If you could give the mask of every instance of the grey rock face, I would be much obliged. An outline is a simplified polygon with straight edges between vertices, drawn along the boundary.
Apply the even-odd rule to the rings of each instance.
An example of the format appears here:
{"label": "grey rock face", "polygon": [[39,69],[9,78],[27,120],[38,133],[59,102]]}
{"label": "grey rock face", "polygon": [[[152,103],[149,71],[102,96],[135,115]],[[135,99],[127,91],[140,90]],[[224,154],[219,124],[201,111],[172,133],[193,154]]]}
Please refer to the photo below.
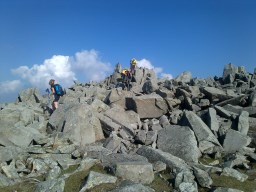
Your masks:
{"label": "grey rock face", "polygon": [[167,113],[168,107],[164,99],[158,95],[154,94],[152,95],[148,95],[138,96],[131,98],[130,99],[130,106],[127,107],[132,110],[133,110],[139,114],[140,118],[144,119],[145,118],[158,118]]}
{"label": "grey rock face", "polygon": [[139,183],[121,183],[121,185],[116,189],[109,191],[112,192],[139,192],[137,191],[142,192],[155,192],[155,190],[147,186],[145,186]]}
{"label": "grey rock face", "polygon": [[194,167],[193,168],[193,169],[195,176],[197,180],[200,185],[200,186],[204,187],[211,188],[211,186],[213,183],[212,179],[211,178],[207,172],[198,168]]}
{"label": "grey rock face", "polygon": [[154,149],[146,146],[142,146],[142,147],[138,149],[137,154],[142,155],[140,156],[145,156],[150,162],[161,161],[165,163],[166,163],[167,166],[174,170],[174,172],[176,172],[184,169],[188,169],[189,166],[185,163],[185,161],[177,157],[172,155],[169,153],[164,152],[158,149]]}
{"label": "grey rock face", "polygon": [[187,83],[189,83],[192,78],[192,76],[191,72],[187,71],[185,71],[182,73],[177,77],[174,79],[178,82]]}
{"label": "grey rock face", "polygon": [[213,191],[216,192],[245,192],[240,190],[235,189],[222,187],[219,187]]}
{"label": "grey rock face", "polygon": [[208,111],[206,119],[206,123],[211,130],[214,131],[218,131],[219,129],[219,124],[216,114],[216,110],[213,108],[209,108]]}
{"label": "grey rock face", "polygon": [[244,135],[237,131],[230,129],[227,133],[224,142],[223,147],[225,152],[229,153],[233,153],[240,150],[242,148],[246,146],[250,143],[251,139],[247,136]]}
{"label": "grey rock face", "polygon": [[[230,63],[230,64],[225,65],[224,67],[223,74],[223,78],[224,82],[228,81],[226,79],[231,75],[234,77],[237,72],[238,74],[238,68],[234,65]],[[230,83],[232,83],[231,81]]]}
{"label": "grey rock face", "polygon": [[239,172],[236,170],[235,169],[226,167],[227,168],[224,168],[222,173],[221,175],[229,176],[233,177],[242,182],[245,182],[243,181],[247,180],[248,176],[244,174]]}
{"label": "grey rock face", "polygon": [[117,178],[113,176],[108,175],[99,173],[92,171],[91,170],[87,178],[86,179],[86,180],[83,187],[81,188],[79,192],[84,192],[90,189],[94,188],[94,187],[104,183],[115,183],[117,180]]}
{"label": "grey rock face", "polygon": [[144,184],[149,184],[154,180],[153,165],[147,162],[142,162],[136,161],[134,162],[125,162],[117,163],[116,166],[115,174],[117,177],[121,177],[123,179]]}
{"label": "grey rock face", "polygon": [[218,146],[220,146],[220,144],[216,137],[213,134],[207,125],[203,122],[201,118],[199,117],[194,113],[190,111],[185,111],[182,121],[182,125],[186,125],[190,127],[194,132],[199,142],[203,141],[205,140],[213,143]]}
{"label": "grey rock face", "polygon": [[198,158],[202,155],[201,154],[197,146],[197,141],[193,131],[188,127],[186,126],[171,125],[166,127],[158,132],[158,136],[157,145],[158,149],[163,150],[161,151],[167,152],[184,160],[187,162],[198,162]]}
{"label": "grey rock face", "polygon": [[42,182],[38,183],[36,186],[36,187],[35,191],[40,192],[63,192],[64,190],[65,184],[65,180],[63,179],[55,179],[53,180],[49,180]]}
{"label": "grey rock face", "polygon": [[238,131],[242,133],[243,135],[247,135],[249,128],[249,113],[246,111],[242,111],[239,117],[238,118]]}

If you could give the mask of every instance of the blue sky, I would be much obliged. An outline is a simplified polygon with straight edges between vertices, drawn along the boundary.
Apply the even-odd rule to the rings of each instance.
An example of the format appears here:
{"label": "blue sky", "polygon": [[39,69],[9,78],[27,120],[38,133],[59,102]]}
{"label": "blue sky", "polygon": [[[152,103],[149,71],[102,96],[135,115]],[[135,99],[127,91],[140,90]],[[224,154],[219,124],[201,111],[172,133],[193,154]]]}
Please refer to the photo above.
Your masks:
{"label": "blue sky", "polygon": [[49,78],[54,78],[60,83],[67,87],[72,84],[74,78],[82,82],[101,79],[112,72],[115,64],[119,61],[123,67],[129,67],[129,60],[133,57],[140,61],[141,66],[156,68],[159,76],[167,74],[175,77],[184,71],[191,71],[193,77],[221,76],[224,65],[230,62],[238,66],[242,65],[246,67],[247,71],[252,72],[256,66],[256,1],[252,0],[114,0],[45,0],[38,1],[31,0],[0,0],[0,63],[1,67],[0,74],[0,102],[6,102],[13,101],[17,96],[19,90],[29,87],[37,87],[41,90],[46,90]]}

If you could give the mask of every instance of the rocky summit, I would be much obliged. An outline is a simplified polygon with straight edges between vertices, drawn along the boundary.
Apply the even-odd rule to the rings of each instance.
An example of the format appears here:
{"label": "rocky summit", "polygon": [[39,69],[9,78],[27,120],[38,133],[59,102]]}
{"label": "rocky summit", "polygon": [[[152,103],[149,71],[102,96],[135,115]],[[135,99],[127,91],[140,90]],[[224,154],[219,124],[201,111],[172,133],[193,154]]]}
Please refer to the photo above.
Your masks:
{"label": "rocky summit", "polygon": [[121,80],[121,75],[117,70],[103,81],[98,83],[82,83],[76,80],[73,86],[66,89],[66,93],[60,100],[58,109],[52,111],[47,95],[41,95],[36,88],[31,88],[21,91],[15,103],[0,103],[0,191],[34,191],[38,192],[87,191],[137,192],[170,191],[190,192],[205,191],[219,191],[223,192],[234,191],[256,191],[256,155],[255,151],[256,143],[256,70],[252,73],[246,71],[245,67],[228,64],[224,66],[223,76],[202,79],[193,77],[191,73],[186,71],[174,79],[158,79],[154,71],[146,68],[137,68],[128,91]]}

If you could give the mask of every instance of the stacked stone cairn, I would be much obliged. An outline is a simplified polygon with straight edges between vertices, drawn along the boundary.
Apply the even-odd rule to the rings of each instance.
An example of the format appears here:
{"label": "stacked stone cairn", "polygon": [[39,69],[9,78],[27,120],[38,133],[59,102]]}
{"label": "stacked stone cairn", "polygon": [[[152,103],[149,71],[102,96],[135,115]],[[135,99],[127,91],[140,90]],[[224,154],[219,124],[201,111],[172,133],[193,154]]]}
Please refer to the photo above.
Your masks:
{"label": "stacked stone cairn", "polygon": [[[0,188],[21,183],[28,179],[32,180],[43,175],[45,179],[36,183],[36,191],[64,191],[66,179],[77,172],[83,170],[88,170],[98,163],[112,173],[106,174],[90,171],[83,184],[80,188],[80,192],[91,190],[96,186],[105,183],[112,183],[117,186],[112,191],[141,191],[150,192],[157,191],[148,186],[154,181],[156,174],[169,170],[175,181],[170,183],[170,191],[195,192],[202,188],[217,191],[241,191],[228,188],[212,188],[213,181],[210,175],[214,173],[234,178],[243,183],[248,179],[252,163],[256,161],[256,70],[252,73],[246,72],[245,67],[238,67],[232,64],[228,64],[224,66],[223,76],[203,79],[199,78],[193,78],[190,72],[186,71],[174,79],[158,79],[154,71],[146,68],[137,68],[130,91],[124,90],[120,78],[120,73],[115,72],[100,83],[82,83],[76,80],[73,86],[67,89],[65,94],[60,100],[59,108],[50,114],[47,95],[41,96],[38,90],[34,88],[23,90],[14,103],[0,103]],[[60,174],[73,165],[77,165],[77,169],[73,173]],[[211,164],[205,164],[200,160],[204,158],[211,159]],[[238,171],[237,167],[243,168],[245,172]]]}

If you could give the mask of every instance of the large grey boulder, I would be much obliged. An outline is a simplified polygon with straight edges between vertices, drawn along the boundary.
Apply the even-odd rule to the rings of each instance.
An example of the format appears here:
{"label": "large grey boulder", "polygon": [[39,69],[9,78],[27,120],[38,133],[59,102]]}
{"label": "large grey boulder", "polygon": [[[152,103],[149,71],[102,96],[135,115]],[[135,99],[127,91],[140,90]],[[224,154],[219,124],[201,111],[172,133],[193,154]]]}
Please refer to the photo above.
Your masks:
{"label": "large grey boulder", "polygon": [[249,97],[249,105],[254,106],[252,107],[256,107],[256,91],[255,91],[251,93]]}
{"label": "large grey boulder", "polygon": [[247,136],[237,131],[230,129],[229,129],[224,140],[223,147],[225,152],[228,153],[233,153],[237,151],[238,151],[244,147],[246,147],[251,141],[250,137]]}
{"label": "large grey boulder", "polygon": [[211,130],[214,131],[218,131],[219,129],[219,122],[217,118],[216,111],[214,108],[210,108],[209,107],[208,112],[206,116],[206,123]]}
{"label": "large grey boulder", "polygon": [[249,113],[246,111],[242,111],[239,117],[238,118],[238,128],[237,126],[239,133],[240,131],[243,135],[247,135],[249,128]]}
{"label": "large grey boulder", "polygon": [[57,179],[49,180],[42,182],[38,183],[37,185],[36,183],[36,187],[35,191],[40,192],[63,192],[64,190],[65,184],[65,180],[61,178]]}
{"label": "large grey boulder", "polygon": [[185,169],[189,169],[189,167],[184,160],[181,159],[171,154],[158,149],[154,149],[150,147],[144,146],[143,146],[138,149],[137,154],[138,154],[145,157],[151,162],[161,161],[167,165],[169,167],[175,172],[178,172]]}
{"label": "large grey boulder", "polygon": [[0,136],[1,141],[0,142],[6,144],[11,143],[11,145],[13,145],[21,147],[26,147],[34,140],[40,139],[46,137],[37,130],[32,128],[26,127],[22,124],[17,124],[13,126],[8,126],[5,124],[7,126],[1,125],[0,133],[1,137]]}
{"label": "large grey boulder", "polygon": [[67,108],[62,108],[62,111],[59,115],[61,116],[59,118],[57,113],[61,110],[61,109],[58,108],[53,114],[49,121],[52,125],[56,125],[60,126],[58,129],[63,132],[65,137],[66,137],[72,140],[76,145],[83,146],[87,144],[93,143],[104,138],[103,132],[102,130],[100,121],[89,105],[85,104],[79,104],[81,105],[77,105],[71,106]]}
{"label": "large grey boulder", "polygon": [[200,90],[207,96],[207,98],[211,101],[218,100],[219,102],[222,101],[232,98],[232,96],[226,95],[228,94],[224,91],[220,89],[213,87],[205,87]]}
{"label": "large grey boulder", "polygon": [[187,71],[182,72],[179,76],[178,75],[175,79],[175,81],[185,83],[189,83],[191,81],[192,77],[192,76],[191,72]]}
{"label": "large grey boulder", "polygon": [[117,177],[121,177],[122,179],[140,183],[145,184],[150,184],[154,180],[153,165],[147,162],[131,161],[133,162],[125,162],[117,163],[116,165],[115,174]]}
{"label": "large grey boulder", "polygon": [[39,103],[43,100],[42,96],[40,94],[39,90],[36,88],[29,88],[24,90],[23,90],[19,93],[18,100],[20,102],[27,102],[32,104]]}
{"label": "large grey boulder", "polygon": [[204,187],[211,188],[211,186],[213,183],[213,182],[209,174],[205,171],[196,167],[193,167],[193,171],[196,178],[200,186]]}
{"label": "large grey boulder", "polygon": [[128,109],[129,109],[133,110],[139,114],[140,118],[144,119],[145,118],[158,118],[167,113],[168,109],[168,107],[166,101],[160,96],[156,94],[150,94],[152,95],[147,95],[137,96],[130,98],[128,98]]}
{"label": "large grey boulder", "polygon": [[106,183],[104,184],[109,183],[116,183],[117,179],[118,178],[110,175],[108,175],[92,171],[90,171],[90,172],[85,181],[85,182],[79,192],[84,192],[89,190],[101,184]]}
{"label": "large grey boulder", "polygon": [[187,126],[169,125],[164,128],[158,132],[158,136],[157,145],[158,149],[163,150],[161,151],[167,152],[184,160],[187,162],[198,162],[198,158],[201,156],[201,152],[197,146],[197,141],[193,131],[188,127]]}
{"label": "large grey boulder", "polygon": [[216,192],[245,192],[237,189],[229,188],[222,187],[218,187],[213,191]]}
{"label": "large grey boulder", "polygon": [[140,117],[139,114],[135,113],[134,111],[130,110],[125,111],[123,108],[117,106],[105,111],[104,115],[110,118],[114,122],[118,124],[127,129],[133,133],[134,133],[134,130],[140,127],[141,127]]}
{"label": "large grey boulder", "polygon": [[221,175],[233,177],[238,180],[242,182],[243,182],[248,179],[248,176],[245,174],[241,173],[238,171],[232,168],[225,167],[223,170],[223,173],[222,171]]}
{"label": "large grey boulder", "polygon": [[145,186],[140,183],[135,183],[129,182],[128,184],[126,180],[125,182],[121,183],[121,185],[119,185],[116,189],[109,191],[112,192],[139,192],[137,191],[142,192],[155,192],[155,190],[147,186]]}
{"label": "large grey boulder", "polygon": [[104,100],[104,102],[105,102],[110,105],[111,104],[115,104],[120,106],[124,109],[126,109],[126,104],[127,106],[126,101],[127,103],[126,98],[128,97],[132,97],[133,95],[134,94],[130,91],[125,91],[121,89],[123,88],[114,88],[116,89],[111,89],[110,93],[108,94]]}
{"label": "large grey boulder", "polygon": [[[234,80],[235,75],[238,73],[238,67],[237,67],[234,65],[230,63],[224,66],[223,75],[222,77],[225,83],[232,83]],[[233,77],[233,81],[228,81],[228,79],[231,75]]]}
{"label": "large grey boulder", "polygon": [[[201,118],[197,116],[194,112],[190,111],[185,111],[182,118],[181,123],[183,125],[188,126],[193,130],[200,145],[200,142],[206,141],[211,143],[218,147],[221,147],[220,143],[211,131],[207,125],[203,122]],[[206,147],[205,150],[208,150]],[[211,146],[210,148],[212,148]]]}

